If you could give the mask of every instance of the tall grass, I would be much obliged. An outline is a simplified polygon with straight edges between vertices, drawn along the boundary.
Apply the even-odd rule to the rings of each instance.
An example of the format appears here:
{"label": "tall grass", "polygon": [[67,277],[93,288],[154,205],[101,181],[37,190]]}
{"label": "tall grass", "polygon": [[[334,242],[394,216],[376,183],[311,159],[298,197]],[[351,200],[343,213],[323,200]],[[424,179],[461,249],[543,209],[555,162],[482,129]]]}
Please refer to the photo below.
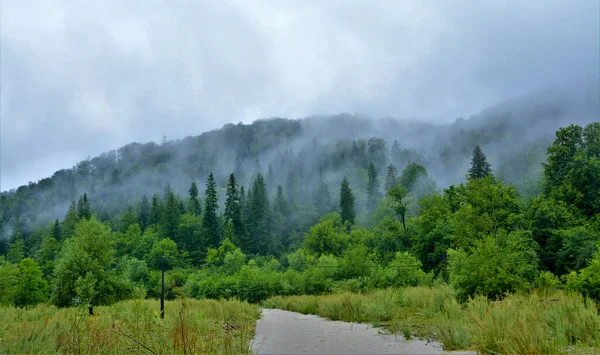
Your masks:
{"label": "tall grass", "polygon": [[159,319],[159,302],[154,300],[137,300],[127,301],[104,307],[95,307],[95,316],[87,316],[87,309],[70,308],[60,309],[46,305],[40,305],[33,309],[0,308],[0,354],[60,353],[71,354],[88,353],[131,354],[180,354],[201,353],[250,354],[249,343],[253,336],[255,322],[260,316],[259,307],[235,300],[225,301],[180,299],[175,301],[167,301],[165,305],[165,319]]}
{"label": "tall grass", "polygon": [[443,285],[434,288],[422,287],[379,290],[362,294],[346,292],[321,296],[303,296],[273,297],[263,302],[263,306],[319,315],[328,319],[371,323],[384,326],[392,332],[401,334],[408,338],[415,336],[440,341],[446,350],[472,349],[485,354],[551,354],[569,351],[596,353],[600,352],[600,318],[596,304],[580,295],[560,292],[509,295],[499,302],[493,302],[483,297],[477,297],[462,305],[457,301],[453,291],[447,286]]}

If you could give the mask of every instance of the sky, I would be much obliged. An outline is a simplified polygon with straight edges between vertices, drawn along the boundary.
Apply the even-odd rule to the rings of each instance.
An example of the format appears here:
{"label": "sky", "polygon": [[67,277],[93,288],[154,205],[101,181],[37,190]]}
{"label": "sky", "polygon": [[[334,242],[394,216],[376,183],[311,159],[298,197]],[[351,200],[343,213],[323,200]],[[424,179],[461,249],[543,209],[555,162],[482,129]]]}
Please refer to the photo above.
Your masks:
{"label": "sky", "polygon": [[276,117],[298,118],[317,114],[358,113],[376,117],[414,118],[449,122],[460,116],[466,117],[498,102],[565,81],[600,76],[600,2],[596,0],[529,0],[525,1],[435,0],[330,0],[197,0],[156,1],[152,0],[0,0],[0,190],[7,190],[52,175],[57,169],[70,168],[79,161],[133,142],[160,141],[164,135],[173,140],[215,129],[227,123],[250,122],[258,118]]}

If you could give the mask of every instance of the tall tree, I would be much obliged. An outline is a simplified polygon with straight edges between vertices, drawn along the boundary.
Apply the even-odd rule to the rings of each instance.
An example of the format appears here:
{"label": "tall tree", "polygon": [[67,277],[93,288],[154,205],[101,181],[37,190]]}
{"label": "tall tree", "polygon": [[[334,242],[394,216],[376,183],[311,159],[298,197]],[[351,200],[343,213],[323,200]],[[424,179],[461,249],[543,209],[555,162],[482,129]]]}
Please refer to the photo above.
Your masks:
{"label": "tall tree", "polygon": [[375,166],[371,160],[368,169],[368,174],[367,197],[367,207],[369,211],[373,211],[377,206],[377,198],[380,198],[379,187],[379,182]]}
{"label": "tall tree", "polygon": [[251,243],[250,245],[242,245],[242,250],[249,253],[265,255],[270,251],[270,230],[269,201],[265,183],[262,174],[258,174],[254,181],[252,188],[249,193],[248,200],[248,215],[247,224],[249,237],[245,240]]}
{"label": "tall tree", "polygon": [[386,178],[385,183],[385,191],[387,192],[397,184],[397,170],[395,166],[391,163],[390,163],[387,168]]}
{"label": "tall tree", "polygon": [[474,149],[471,162],[471,166],[468,172],[469,179],[476,179],[483,178],[487,176],[492,174],[491,165],[487,160],[485,154],[478,144]]}
{"label": "tall tree", "polygon": [[159,199],[159,197],[157,194],[153,194],[152,202],[149,215],[148,226],[156,225],[160,223],[162,218],[163,208],[162,203]]}
{"label": "tall tree", "polygon": [[217,248],[220,242],[220,232],[219,219],[217,214],[218,206],[218,200],[216,188],[217,188],[213,173],[211,171],[206,182],[205,201],[205,205],[203,219],[203,226],[205,233],[208,247]]}
{"label": "tall tree", "polygon": [[[224,217],[224,222],[226,227],[231,222],[233,226],[235,234],[238,238],[243,238],[245,233],[242,215],[240,197],[240,193],[238,190],[238,186],[234,173],[230,174],[226,194],[226,199]],[[230,238],[230,241],[236,243],[238,241]]]}
{"label": "tall tree", "polygon": [[143,231],[148,226],[150,213],[150,208],[151,210],[150,204],[146,195],[143,195],[143,196],[140,203],[140,209],[138,222]]}
{"label": "tall tree", "polygon": [[192,182],[189,191],[189,209],[191,213],[197,216],[199,216],[202,214],[202,210],[200,202],[198,196],[199,194],[197,186],[195,182]]}
{"label": "tall tree", "polygon": [[77,212],[79,219],[87,219],[91,218],[92,213],[90,204],[88,200],[87,193],[84,193],[83,197],[80,198],[77,207]]}
{"label": "tall tree", "polygon": [[173,192],[169,191],[161,222],[163,237],[167,237],[173,239],[175,235],[180,220],[181,212],[179,207],[179,203]]}
{"label": "tall tree", "polygon": [[345,176],[341,184],[340,193],[340,207],[342,222],[344,224],[347,220],[350,224],[354,224],[355,219],[354,196],[350,187],[348,181]]}

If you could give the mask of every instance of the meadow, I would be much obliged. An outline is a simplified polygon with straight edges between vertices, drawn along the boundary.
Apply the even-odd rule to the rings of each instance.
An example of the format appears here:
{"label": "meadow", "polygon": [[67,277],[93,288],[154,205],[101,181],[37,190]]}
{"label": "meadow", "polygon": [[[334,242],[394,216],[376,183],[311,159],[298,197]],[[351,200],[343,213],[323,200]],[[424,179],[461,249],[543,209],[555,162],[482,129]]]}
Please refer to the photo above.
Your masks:
{"label": "meadow", "polygon": [[165,302],[165,319],[160,319],[159,314],[160,306],[158,300],[133,300],[120,302],[109,306],[99,306],[94,308],[95,316],[89,316],[86,308],[62,308],[41,304],[33,308],[25,309],[9,307],[0,308],[0,354],[52,354],[56,353],[71,354],[188,354],[192,353],[225,354],[250,354],[249,343],[253,336],[256,321],[260,316],[260,310],[258,306],[238,301],[197,300],[181,298]]}
{"label": "meadow", "polygon": [[276,308],[308,314],[314,314],[333,320],[370,323],[376,326],[382,326],[392,333],[398,333],[409,339],[415,337],[441,342],[446,350],[470,349],[485,354],[515,354],[600,353],[600,318],[596,303],[577,294],[560,291],[535,291],[527,293],[509,295],[500,301],[492,301],[479,295],[463,303],[458,303],[454,292],[450,287],[443,285],[435,287],[410,287],[399,289],[388,289],[362,293],[342,292],[330,295],[273,297],[263,302],[265,308]]}

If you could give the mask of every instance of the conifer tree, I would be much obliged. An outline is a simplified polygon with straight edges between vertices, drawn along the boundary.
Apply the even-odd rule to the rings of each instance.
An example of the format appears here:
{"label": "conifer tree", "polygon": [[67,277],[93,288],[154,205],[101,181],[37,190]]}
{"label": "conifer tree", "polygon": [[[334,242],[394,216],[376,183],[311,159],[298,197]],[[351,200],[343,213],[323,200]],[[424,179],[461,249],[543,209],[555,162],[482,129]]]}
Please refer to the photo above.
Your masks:
{"label": "conifer tree", "polygon": [[[243,238],[245,233],[243,221],[242,216],[241,204],[240,199],[240,191],[238,191],[238,186],[234,173],[230,174],[226,194],[226,199],[224,216],[224,220],[226,224],[225,229],[227,229],[227,224],[231,221],[234,228],[235,234],[237,238]],[[229,240],[233,241],[232,239]]]}
{"label": "conifer tree", "polygon": [[247,224],[249,237],[245,239],[252,244],[248,245],[242,245],[242,250],[249,253],[265,255],[269,252],[269,246],[270,234],[269,202],[265,183],[262,174],[258,174],[254,181],[253,186],[248,195],[248,215]]}
{"label": "conifer tree", "polygon": [[166,204],[164,210],[162,217],[161,224],[163,232],[163,237],[168,238],[174,239],[175,234],[180,221],[181,212],[179,206],[179,202],[175,196],[173,192],[169,191]]}
{"label": "conifer tree", "polygon": [[202,214],[202,210],[200,202],[198,196],[198,190],[197,186],[195,182],[192,182],[189,191],[189,208],[190,212],[194,215],[199,216]]}
{"label": "conifer tree", "polygon": [[143,195],[143,196],[140,203],[140,209],[138,221],[139,224],[143,231],[148,226],[150,213],[150,204],[146,195]]}
{"label": "conifer tree", "polygon": [[162,204],[159,199],[159,196],[156,194],[154,194],[152,200],[149,217],[148,224],[148,226],[156,225],[159,224],[162,218]]}
{"label": "conifer tree", "polygon": [[79,218],[82,219],[87,219],[91,218],[92,212],[91,213],[91,208],[88,200],[87,193],[84,193],[83,197],[80,198],[78,202],[77,209],[77,213]]}
{"label": "conifer tree", "polygon": [[290,212],[289,207],[289,205],[283,192],[281,185],[277,185],[277,191],[275,199],[273,203],[273,208],[284,216],[288,217]]}
{"label": "conifer tree", "polygon": [[204,229],[208,247],[217,248],[220,242],[220,232],[219,219],[217,214],[218,206],[218,201],[216,188],[216,184],[213,173],[211,172],[208,177],[206,184],[205,199],[205,205],[203,219],[203,227]]}
{"label": "conifer tree", "polygon": [[385,185],[385,191],[387,192],[397,184],[397,170],[395,166],[391,163],[387,166],[387,171]]}
{"label": "conifer tree", "polygon": [[367,197],[367,207],[369,211],[373,211],[377,206],[377,198],[380,198],[379,189],[379,183],[376,169],[372,161],[371,163],[370,161],[368,169],[368,174]]}
{"label": "conifer tree", "polygon": [[347,221],[351,224],[353,224],[355,219],[354,196],[350,187],[348,181],[345,176],[341,184],[340,193],[340,206],[342,222],[344,223]]}
{"label": "conifer tree", "polygon": [[478,144],[474,149],[471,162],[471,166],[468,172],[469,179],[476,179],[483,178],[491,174],[492,174],[491,165],[487,160],[485,155]]}

